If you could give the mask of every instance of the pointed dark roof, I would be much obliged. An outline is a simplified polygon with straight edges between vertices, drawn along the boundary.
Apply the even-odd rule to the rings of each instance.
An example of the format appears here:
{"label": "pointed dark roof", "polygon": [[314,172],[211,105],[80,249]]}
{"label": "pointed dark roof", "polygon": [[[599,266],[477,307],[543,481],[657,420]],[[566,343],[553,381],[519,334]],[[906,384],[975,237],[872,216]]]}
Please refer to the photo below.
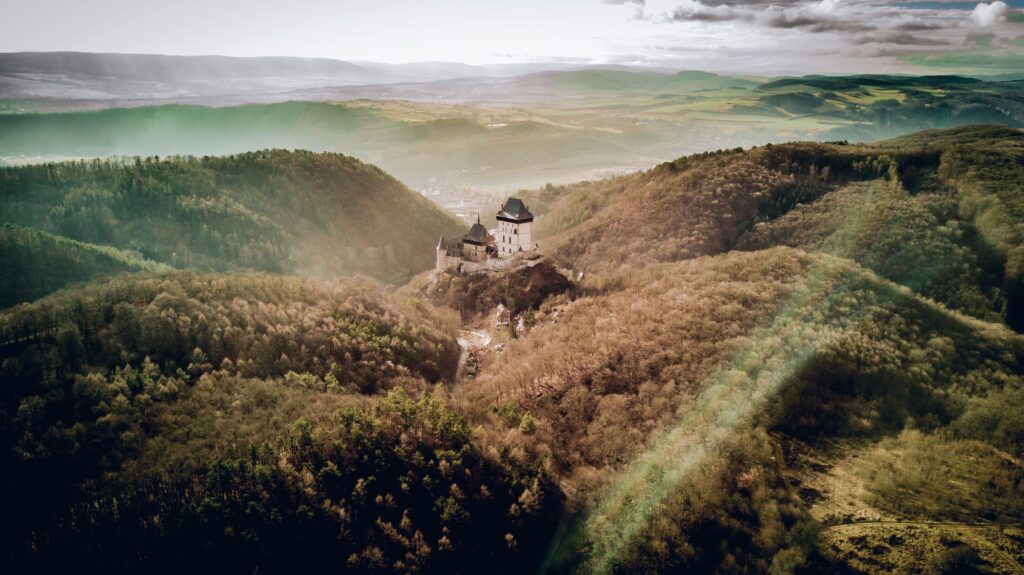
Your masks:
{"label": "pointed dark roof", "polygon": [[516,222],[524,222],[533,220],[533,216],[524,203],[520,199],[509,197],[506,201],[497,215],[498,219]]}
{"label": "pointed dark roof", "polygon": [[473,224],[468,233],[463,237],[463,241],[480,245],[486,244],[489,236],[488,231],[480,222],[478,217],[477,223]]}

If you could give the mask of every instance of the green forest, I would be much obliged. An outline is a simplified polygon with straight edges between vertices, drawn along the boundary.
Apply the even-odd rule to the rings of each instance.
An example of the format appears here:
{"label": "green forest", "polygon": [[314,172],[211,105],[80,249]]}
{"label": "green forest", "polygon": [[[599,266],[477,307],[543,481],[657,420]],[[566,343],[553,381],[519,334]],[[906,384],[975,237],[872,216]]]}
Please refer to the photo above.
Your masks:
{"label": "green forest", "polygon": [[147,260],[136,254],[108,246],[85,243],[33,229],[5,223],[0,229],[0,268],[13,271],[0,277],[0,308],[37,299],[75,282],[88,282],[125,272],[171,270],[170,266]]}
{"label": "green forest", "polygon": [[217,275],[178,272],[122,276],[24,306],[0,317],[3,349],[4,470],[5,545],[15,568],[28,571],[225,569],[286,571],[302,566],[360,571],[475,572],[485,564],[501,572],[516,572],[525,552],[545,543],[560,496],[533,460],[523,455],[491,456],[475,443],[469,423],[434,391],[434,385],[452,378],[458,354],[453,314],[394,301],[366,282],[333,282],[260,275]]}
{"label": "green forest", "polygon": [[[398,284],[432,265],[434,256],[421,246],[434,243],[440,233],[456,234],[462,230],[460,222],[379,169],[343,155],[269,150],[226,157],[181,157],[83,161],[0,168],[0,220],[82,242],[130,252],[141,258],[176,268],[210,271],[258,271],[318,276],[363,275]],[[75,279],[75,268],[68,268],[69,280]]]}
{"label": "green forest", "polygon": [[[996,126],[973,126],[869,143],[787,143],[695,154],[628,175],[521,192],[533,212],[540,251],[503,270],[460,275],[430,273],[437,236],[459,237],[465,226],[377,168],[342,155],[267,150],[226,157],[133,158],[0,168],[0,260],[5,270],[0,318],[0,495],[3,561],[14,572],[165,572],[288,573],[300,570],[352,573],[712,573],[716,574],[1015,573],[1024,550],[1024,132]],[[466,330],[486,331],[495,338],[472,380],[463,376]],[[498,303],[522,315],[524,330],[494,324]]]}

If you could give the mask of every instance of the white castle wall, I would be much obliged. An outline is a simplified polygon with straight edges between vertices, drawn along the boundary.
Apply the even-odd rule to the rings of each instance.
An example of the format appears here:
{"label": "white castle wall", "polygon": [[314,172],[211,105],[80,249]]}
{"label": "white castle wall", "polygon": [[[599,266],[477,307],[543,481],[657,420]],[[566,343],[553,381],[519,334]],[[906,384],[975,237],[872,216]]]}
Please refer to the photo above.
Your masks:
{"label": "white castle wall", "polygon": [[479,262],[464,259],[460,257],[452,256],[441,254],[436,270],[442,272],[454,272],[460,269],[462,273],[471,273],[481,271],[497,271],[508,267],[512,260],[509,258],[504,259],[490,258]]}
{"label": "white castle wall", "polygon": [[510,257],[521,251],[531,251],[533,247],[532,240],[532,222],[518,223],[507,222],[499,220],[498,225],[496,242],[498,246],[498,256],[502,258]]}

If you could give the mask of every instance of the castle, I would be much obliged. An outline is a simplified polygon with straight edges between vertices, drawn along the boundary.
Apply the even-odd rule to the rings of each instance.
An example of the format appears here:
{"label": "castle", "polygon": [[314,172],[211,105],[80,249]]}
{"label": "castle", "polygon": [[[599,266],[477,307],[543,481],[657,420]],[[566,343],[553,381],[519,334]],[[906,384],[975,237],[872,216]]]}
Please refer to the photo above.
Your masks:
{"label": "castle", "polygon": [[436,249],[436,271],[472,271],[488,269],[499,269],[505,266],[512,257],[519,253],[534,251],[535,246],[532,242],[532,229],[533,215],[522,201],[516,198],[508,198],[497,214],[498,226],[493,233],[480,223],[478,215],[477,221],[461,239],[448,241],[442,235]]}

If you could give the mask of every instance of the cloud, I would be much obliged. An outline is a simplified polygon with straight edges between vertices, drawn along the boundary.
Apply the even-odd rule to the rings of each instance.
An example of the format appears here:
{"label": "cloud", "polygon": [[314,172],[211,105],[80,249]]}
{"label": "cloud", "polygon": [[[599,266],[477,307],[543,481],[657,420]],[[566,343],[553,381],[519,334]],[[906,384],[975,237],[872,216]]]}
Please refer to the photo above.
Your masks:
{"label": "cloud", "polygon": [[698,0],[690,0],[675,9],[671,15],[671,20],[682,21],[696,21],[719,22],[733,20],[749,20],[750,16],[739,10],[735,9],[731,6],[724,4],[709,6]]}
{"label": "cloud", "polygon": [[919,20],[905,20],[893,26],[893,29],[902,31],[915,32],[937,30],[944,29],[943,25],[936,23]]}
{"label": "cloud", "polygon": [[906,46],[943,46],[949,44],[946,40],[915,36],[906,32],[877,35],[868,35],[859,37],[853,42],[860,45],[871,44],[888,44]]}
{"label": "cloud", "polygon": [[1000,0],[996,0],[989,4],[983,2],[978,4],[969,17],[979,25],[985,27],[992,26],[998,23],[1005,22],[1010,12],[1008,5],[1004,2]]}
{"label": "cloud", "polygon": [[[669,67],[676,65],[722,70],[775,71],[786,69],[844,71],[920,72],[922,68],[971,71],[1004,69],[1021,60],[1021,54],[1009,54],[1016,46],[1005,38],[1009,22],[1024,11],[1014,10],[1020,0],[805,0],[644,0],[642,4],[632,3],[643,13],[641,26],[649,26],[647,35],[635,41],[651,50],[650,61]],[[600,0],[620,4],[630,4],[624,0]],[[998,31],[992,38],[986,33]],[[656,48],[651,42],[657,37]]]}
{"label": "cloud", "polygon": [[837,31],[864,32],[874,30],[875,26],[867,24],[855,17],[851,11],[843,9],[843,5],[840,0],[821,0],[812,2],[792,0],[787,2],[753,2],[739,3],[729,2],[710,5],[698,0],[687,0],[672,11],[669,20],[676,21],[716,22],[740,21],[768,28],[781,29],[798,29],[814,33]]}
{"label": "cloud", "polygon": [[[801,29],[816,33],[835,31],[842,31],[861,32],[875,30],[874,26],[851,19],[835,17],[834,8],[823,9],[811,4],[811,8],[801,9],[787,9],[771,6],[759,15],[755,21],[770,28],[785,29]],[[835,1],[826,3],[834,5]]]}
{"label": "cloud", "polygon": [[635,6],[634,20],[639,20],[644,18],[645,0],[602,0],[602,3],[616,5],[629,5],[631,4]]}

